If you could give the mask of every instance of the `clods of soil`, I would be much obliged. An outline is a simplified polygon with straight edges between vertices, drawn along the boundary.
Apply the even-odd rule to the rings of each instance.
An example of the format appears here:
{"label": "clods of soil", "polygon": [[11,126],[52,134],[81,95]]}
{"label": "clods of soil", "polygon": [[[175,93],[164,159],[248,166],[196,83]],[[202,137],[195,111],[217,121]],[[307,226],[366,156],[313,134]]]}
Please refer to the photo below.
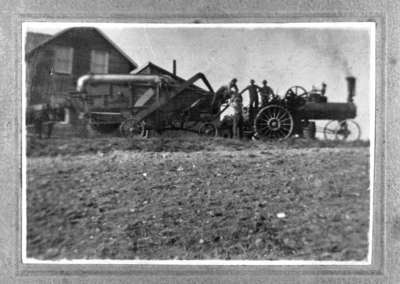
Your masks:
{"label": "clods of soil", "polygon": [[75,139],[69,140],[42,140],[28,141],[27,176],[27,257],[41,259],[212,259],[280,260],[285,259],[308,260],[365,260],[368,253],[369,205],[369,148],[362,144],[332,144],[316,141],[310,143],[294,141],[288,142],[238,141],[227,139],[139,139],[131,141],[117,138],[91,139]]}

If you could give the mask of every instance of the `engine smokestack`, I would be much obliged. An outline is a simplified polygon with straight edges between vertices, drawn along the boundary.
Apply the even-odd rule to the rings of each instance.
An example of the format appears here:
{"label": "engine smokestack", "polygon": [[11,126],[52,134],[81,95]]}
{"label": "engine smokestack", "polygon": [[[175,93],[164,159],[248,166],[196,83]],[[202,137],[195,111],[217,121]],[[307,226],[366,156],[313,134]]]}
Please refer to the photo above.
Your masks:
{"label": "engine smokestack", "polygon": [[176,61],[174,58],[173,63],[173,74],[176,75],[177,69]]}
{"label": "engine smokestack", "polygon": [[346,76],[348,92],[348,97],[347,101],[351,103],[353,102],[353,99],[355,95],[356,79],[356,78],[352,76],[348,76],[347,78]]}

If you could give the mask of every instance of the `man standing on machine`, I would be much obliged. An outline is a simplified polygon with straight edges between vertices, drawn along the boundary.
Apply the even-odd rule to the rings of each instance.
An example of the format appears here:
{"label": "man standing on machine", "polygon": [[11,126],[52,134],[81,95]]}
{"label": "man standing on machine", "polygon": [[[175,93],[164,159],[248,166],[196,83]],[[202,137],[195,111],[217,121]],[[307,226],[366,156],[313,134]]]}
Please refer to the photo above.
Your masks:
{"label": "man standing on machine", "polygon": [[252,78],[250,81],[250,85],[248,86],[240,92],[240,94],[245,93],[243,92],[248,91],[249,93],[249,118],[252,122],[258,110],[259,103],[258,92],[258,91],[260,88],[259,86],[255,85],[255,82]]}
{"label": "man standing on machine", "polygon": [[228,88],[230,93],[237,94],[239,91],[237,85],[237,80],[238,79],[234,78],[230,81]]}
{"label": "man standing on machine", "polygon": [[269,103],[272,99],[274,97],[274,93],[272,89],[272,88],[267,85],[267,80],[263,80],[262,82],[263,86],[260,88],[259,89],[260,94],[261,98],[261,103],[262,107],[263,107]]}

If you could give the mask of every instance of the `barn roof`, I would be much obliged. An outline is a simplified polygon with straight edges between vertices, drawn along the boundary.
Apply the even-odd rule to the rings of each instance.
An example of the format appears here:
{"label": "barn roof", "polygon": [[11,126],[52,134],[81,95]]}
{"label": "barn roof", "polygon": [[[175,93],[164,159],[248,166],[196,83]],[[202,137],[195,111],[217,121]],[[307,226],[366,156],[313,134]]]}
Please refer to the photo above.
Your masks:
{"label": "barn roof", "polygon": [[48,34],[32,32],[28,32],[26,36],[25,47],[26,54],[27,53],[29,53],[34,49],[40,45],[44,42],[52,38],[52,35]]}
{"label": "barn roof", "polygon": [[92,31],[97,33],[102,37],[119,53],[129,62],[136,68],[138,67],[138,64],[134,61],[117,45],[104,33],[100,30],[96,28],[92,27],[72,27],[74,28],[69,28],[61,31],[57,33],[49,38],[46,39],[31,49],[29,50],[27,47],[26,53],[26,57],[28,58],[36,51],[46,45],[50,43],[57,38],[68,33],[72,31],[78,31],[83,32],[88,31]]}
{"label": "barn roof", "polygon": [[156,69],[161,73],[171,76],[171,77],[180,81],[186,81],[186,80],[180,77],[165,69],[157,65],[150,61],[149,61],[132,71],[131,70],[131,74],[139,74],[144,71],[148,67]]}

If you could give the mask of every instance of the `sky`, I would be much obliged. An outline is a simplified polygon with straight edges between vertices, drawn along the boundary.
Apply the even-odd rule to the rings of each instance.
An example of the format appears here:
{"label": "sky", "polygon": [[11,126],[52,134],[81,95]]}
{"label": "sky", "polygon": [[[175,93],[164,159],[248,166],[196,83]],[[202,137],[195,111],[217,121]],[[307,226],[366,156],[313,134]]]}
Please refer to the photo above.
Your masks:
{"label": "sky", "polygon": [[[374,97],[374,81],[373,77],[374,65],[371,61],[374,49],[371,43],[375,43],[372,24],[362,23],[276,24],[163,24],[103,24],[85,23],[84,25],[97,27],[101,30],[140,66],[150,61],[172,72],[172,60],[177,59],[177,74],[184,78],[189,78],[200,71],[206,75],[214,89],[226,84],[233,78],[237,78],[239,90],[245,88],[249,83],[250,79],[254,79],[259,86],[265,78],[276,93],[284,95],[287,89],[294,85],[300,85],[309,91],[313,86],[320,87],[323,81],[327,84],[327,96],[329,102],[345,102],[347,98],[347,87],[345,77],[351,75],[357,78],[355,103],[357,107],[357,116],[354,120],[360,124],[362,132],[361,139],[370,139],[372,117],[370,111]],[[53,34],[69,27],[82,25],[78,23],[42,23],[24,23],[24,32],[29,31]],[[323,122],[317,125],[323,126]]]}

